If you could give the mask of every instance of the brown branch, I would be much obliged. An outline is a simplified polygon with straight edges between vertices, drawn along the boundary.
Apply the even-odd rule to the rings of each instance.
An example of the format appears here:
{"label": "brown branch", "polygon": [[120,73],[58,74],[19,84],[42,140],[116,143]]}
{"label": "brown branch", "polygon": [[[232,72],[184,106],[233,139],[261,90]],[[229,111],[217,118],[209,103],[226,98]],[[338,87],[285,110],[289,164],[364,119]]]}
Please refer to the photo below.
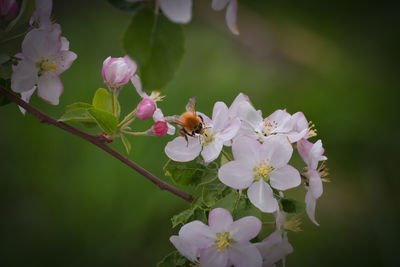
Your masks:
{"label": "brown branch", "polygon": [[104,142],[105,140],[95,135],[91,135],[81,131],[67,124],[58,121],[54,118],[42,112],[36,108],[29,104],[24,101],[8,90],[0,87],[0,93],[2,94],[11,101],[16,103],[34,116],[42,123],[53,125],[61,129],[79,137],[93,144],[108,153],[133,169],[148,179],[156,185],[162,190],[166,190],[190,203],[193,201],[193,197],[191,195],[184,192],[168,184],[161,180],[157,177],[123,155],[114,150],[108,146]]}

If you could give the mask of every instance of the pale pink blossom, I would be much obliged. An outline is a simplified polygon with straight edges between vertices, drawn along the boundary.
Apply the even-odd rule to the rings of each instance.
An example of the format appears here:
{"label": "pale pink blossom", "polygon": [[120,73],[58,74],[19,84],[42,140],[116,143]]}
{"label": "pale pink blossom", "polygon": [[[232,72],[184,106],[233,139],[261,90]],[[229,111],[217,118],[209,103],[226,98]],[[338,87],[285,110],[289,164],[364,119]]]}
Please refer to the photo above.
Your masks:
{"label": "pale pink blossom", "polygon": [[239,30],[237,26],[237,13],[238,5],[237,0],[213,0],[212,3],[212,7],[213,9],[218,11],[223,10],[227,5],[226,12],[226,22],[228,27],[233,34],[237,35],[239,34]]}
{"label": "pale pink blossom", "polygon": [[18,54],[21,59],[18,64],[14,69],[11,80],[11,87],[13,91],[27,94],[24,99],[29,99],[33,92],[33,87],[37,87],[38,96],[44,100],[54,105],[58,105],[60,96],[64,90],[59,75],[71,66],[72,62],[77,58],[76,54],[68,50],[69,44],[65,37],[61,37],[61,31],[60,27],[53,27],[50,31],[44,30],[34,29],[27,33],[22,44],[22,53]]}
{"label": "pale pink blossom", "polygon": [[204,129],[203,134],[194,136],[195,137],[188,136],[188,142],[182,137],[176,137],[173,141],[169,142],[165,148],[165,152],[170,159],[182,162],[191,161],[201,154],[205,162],[210,162],[216,159],[219,155],[223,147],[224,143],[234,138],[240,127],[240,119],[236,118],[232,120],[229,120],[228,115],[228,108],[224,102],[217,102],[213,109],[212,120],[205,115],[199,112],[197,113],[204,119],[203,126]]}
{"label": "pale pink blossom", "polygon": [[319,161],[327,160],[327,157],[323,156],[324,150],[321,140],[319,140],[314,144],[305,139],[301,139],[297,144],[298,151],[304,161],[307,165],[307,175],[308,181],[307,192],[305,198],[306,208],[306,212],[312,222],[318,226],[320,226],[315,219],[316,200],[322,195],[323,191],[322,181],[319,173],[317,170]]}
{"label": "pale pink blossom", "polygon": [[136,63],[132,60],[131,60],[129,56],[115,58],[109,57],[104,60],[102,70],[102,76],[104,81],[110,89],[114,89],[118,92],[121,87],[129,82],[135,74],[137,67]]}
{"label": "pale pink blossom", "polygon": [[18,13],[19,8],[18,4],[16,0],[0,0],[0,17],[1,21],[9,21],[16,17],[17,13]]}
{"label": "pale pink blossom", "polygon": [[248,102],[241,102],[238,113],[242,121],[242,126],[240,134],[250,136],[262,142],[272,136],[280,135],[287,136],[292,143],[296,142],[302,138],[307,137],[309,129],[307,120],[302,112],[298,112],[292,115],[291,115],[285,110],[277,110],[267,117],[263,119],[261,112],[254,109],[254,107]]}
{"label": "pale pink blossom", "polygon": [[180,229],[178,237],[172,237],[171,241],[181,253],[183,255],[193,262],[199,261],[202,267],[224,267],[232,265],[239,267],[261,267],[262,263],[262,259],[260,253],[254,244],[250,243],[250,240],[257,236],[262,226],[261,222],[258,218],[251,216],[244,217],[234,222],[229,210],[221,208],[216,208],[211,211],[208,218],[208,226],[199,221],[191,222],[185,225]]}
{"label": "pale pink blossom", "polygon": [[235,189],[241,190],[248,188],[247,194],[252,204],[262,211],[272,213],[278,209],[278,203],[273,194],[272,187],[281,191],[296,187],[300,184],[301,181],[299,173],[295,168],[287,164],[292,156],[293,149],[286,137],[280,136],[266,139],[262,144],[256,140],[247,136],[243,136],[238,138],[233,142],[232,149],[234,160],[223,165],[219,170],[218,176],[222,183]]}

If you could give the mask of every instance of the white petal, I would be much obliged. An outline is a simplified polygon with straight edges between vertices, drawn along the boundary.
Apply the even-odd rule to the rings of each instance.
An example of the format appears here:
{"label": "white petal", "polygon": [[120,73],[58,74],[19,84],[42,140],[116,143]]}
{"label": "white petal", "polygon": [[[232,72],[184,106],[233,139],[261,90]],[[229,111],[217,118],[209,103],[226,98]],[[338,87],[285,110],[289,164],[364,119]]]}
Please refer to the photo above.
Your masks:
{"label": "white petal", "polygon": [[237,35],[239,34],[239,30],[237,26],[237,13],[238,5],[237,0],[231,0],[228,6],[226,13],[226,22],[230,30],[233,34]]}
{"label": "white petal", "polygon": [[215,233],[228,232],[230,227],[233,222],[233,219],[231,213],[227,210],[223,208],[215,208],[209,213],[208,222],[210,229]]}
{"label": "white petal", "polygon": [[272,187],[278,190],[285,190],[296,187],[301,184],[301,179],[298,170],[293,167],[289,165],[287,165],[283,167],[275,170],[270,174],[270,182]]}
{"label": "white petal", "polygon": [[148,98],[149,96],[143,91],[142,86],[141,80],[139,76],[136,73],[133,77],[132,75],[131,81],[136,90],[140,97],[141,96],[144,100],[144,98]]}
{"label": "white petal", "polygon": [[285,110],[277,110],[265,119],[265,120],[273,125],[277,125],[275,126],[277,127],[270,132],[281,133],[285,133],[291,131],[293,127],[290,118],[291,120],[291,115]]}
{"label": "white petal", "polygon": [[63,36],[61,38],[61,51],[68,51],[69,49],[69,42],[67,38]]}
{"label": "white petal", "polygon": [[275,263],[285,258],[285,256],[293,252],[293,248],[288,241],[287,236],[283,238],[282,237],[281,231],[277,230],[271,234],[265,239],[261,242],[255,244],[262,256],[263,260],[263,266],[271,266]]}
{"label": "white petal", "polygon": [[218,134],[218,138],[224,141],[224,142],[229,141],[234,138],[237,134],[240,128],[241,124],[241,122],[239,118],[235,118],[225,126],[225,128]]}
{"label": "white petal", "polygon": [[213,126],[213,130],[215,131],[219,131],[223,129],[224,128],[228,121],[228,108],[225,103],[221,102],[216,102],[214,105],[212,116]]}
{"label": "white petal", "polygon": [[223,145],[223,141],[219,140],[220,139],[215,139],[214,141],[203,146],[203,151],[202,149],[201,154],[205,162],[210,162],[214,160],[218,157],[221,152]]}
{"label": "white petal", "polygon": [[172,21],[176,23],[182,23],[184,24],[190,22],[192,15],[192,0],[159,0],[160,7],[164,14]]}
{"label": "white petal", "polygon": [[58,105],[59,103],[59,98],[61,95],[63,91],[63,85],[59,77],[56,73],[48,71],[38,78],[38,96],[45,101],[49,103],[54,105]]}
{"label": "white petal", "polygon": [[204,121],[206,127],[211,127],[212,129],[213,125],[213,122],[208,116],[201,112],[196,112],[197,115],[202,117]]}
{"label": "white petal", "polygon": [[179,236],[184,240],[182,241],[189,243],[194,246],[200,248],[206,248],[212,245],[213,241],[214,243],[215,236],[212,232],[208,226],[199,221],[192,221],[181,228],[179,232]]}
{"label": "white petal", "polygon": [[234,160],[227,163],[220,167],[218,174],[218,176],[221,182],[230,187],[237,189],[244,189],[249,187],[252,183],[254,179],[253,166],[248,166],[247,162]]}
{"label": "white petal", "polygon": [[313,169],[316,169],[318,166],[318,162],[327,158],[323,156],[322,156],[324,152],[324,149],[323,149],[321,140],[318,140],[312,147],[309,154],[309,167]]}
{"label": "white petal", "polygon": [[297,142],[297,148],[300,155],[304,161],[307,165],[308,166],[310,166],[309,156],[311,149],[313,145],[313,144],[306,139],[303,138]]}
{"label": "white petal", "polygon": [[309,128],[305,129],[300,132],[292,132],[287,134],[287,136],[292,144],[293,143],[294,143],[305,137],[308,133],[308,129]]}
{"label": "white petal", "polygon": [[245,242],[243,243],[234,243],[232,247],[229,252],[229,259],[233,264],[236,267],[261,267],[262,263],[262,258],[260,253],[256,247],[255,246],[255,245],[249,242]]}
{"label": "white petal", "polygon": [[225,253],[219,252],[218,253],[217,248],[216,246],[212,246],[210,247],[202,250],[200,254],[200,266],[203,267],[226,267],[228,262],[228,258]]}
{"label": "white petal", "polygon": [[188,144],[186,141],[183,137],[177,137],[172,141],[168,142],[167,146],[165,148],[165,152],[169,158],[175,161],[184,162],[190,161],[196,158],[200,153],[202,146],[199,141],[198,138],[188,137]]}
{"label": "white petal", "polygon": [[38,72],[37,68],[35,67],[35,63],[29,60],[25,59],[24,59],[19,62],[19,63],[14,70],[12,74],[11,81],[11,87],[13,91],[18,93],[30,91],[37,83],[38,79],[37,71]]}
{"label": "white petal", "polygon": [[[31,97],[36,89],[36,86],[35,86],[30,90],[25,92],[21,92],[21,99],[28,103],[29,103]],[[19,108],[23,115],[25,115],[26,111],[25,109],[20,106],[19,107]]]}
{"label": "white petal", "polygon": [[260,154],[261,144],[256,140],[252,138],[246,136],[242,136],[236,139],[235,139],[232,145],[232,152],[235,159],[235,160],[239,160],[245,162],[247,162],[250,167],[253,168],[256,164],[260,162]]}
{"label": "white petal", "polygon": [[243,242],[248,241],[256,237],[260,231],[262,226],[262,225],[261,221],[257,218],[253,216],[246,216],[234,222],[233,223],[230,227],[229,232],[230,232],[232,237],[235,241],[236,242]]}
{"label": "white petal", "polygon": [[323,192],[323,188],[322,181],[317,171],[313,169],[309,169],[308,173],[309,175],[309,191],[311,191],[313,198],[317,199],[321,196]]}
{"label": "white petal", "polygon": [[262,180],[253,183],[248,190],[247,194],[251,203],[261,210],[261,211],[270,213],[275,212],[278,208],[278,204],[277,200],[273,197],[273,192],[271,188],[267,183]]}
{"label": "white petal", "polygon": [[217,10],[215,11],[219,11],[225,8],[227,4],[230,0],[212,0],[212,9]]}
{"label": "white petal", "polygon": [[176,134],[175,133],[175,129],[176,130],[174,126],[169,123],[167,123],[168,129],[167,134],[172,135]]}
{"label": "white petal", "polygon": [[306,212],[311,221],[316,225],[319,226],[319,225],[315,219],[315,212],[316,204],[316,200],[313,196],[311,192],[312,191],[307,191],[305,198],[306,208]]}
{"label": "white petal", "polygon": [[239,116],[238,112],[238,108],[240,104],[240,103],[245,102],[249,102],[249,97],[246,95],[242,93],[240,93],[234,100],[229,108],[229,116],[231,119],[235,118]]}
{"label": "white petal", "polygon": [[248,102],[241,102],[238,106],[238,113],[241,120],[246,121],[254,130],[257,126],[258,128],[259,123],[263,121],[261,114],[255,110],[253,106]]}
{"label": "white petal", "polygon": [[60,37],[61,31],[57,28],[52,29],[54,30],[49,31],[45,31],[37,29],[33,29],[27,33],[22,43],[22,52],[25,58],[30,59],[35,62],[43,58],[47,58],[51,55],[56,55],[60,51],[62,43]]}
{"label": "white petal", "polygon": [[160,108],[157,108],[153,114],[153,119],[155,122],[160,121],[164,121],[164,116]]}
{"label": "white petal", "polygon": [[171,236],[170,239],[171,242],[175,247],[181,254],[192,262],[195,262],[199,256],[199,249],[188,242],[185,242],[181,237],[177,236]]}
{"label": "white petal", "polygon": [[285,136],[270,136],[265,139],[263,144],[262,144],[260,153],[260,157],[271,163],[274,168],[279,168],[286,165],[289,161],[292,155],[293,150],[292,146]]}
{"label": "white petal", "polygon": [[60,74],[69,68],[75,60],[76,60],[77,56],[74,52],[68,51],[61,51],[57,56],[55,60],[56,60],[57,68],[57,72],[58,76]]}

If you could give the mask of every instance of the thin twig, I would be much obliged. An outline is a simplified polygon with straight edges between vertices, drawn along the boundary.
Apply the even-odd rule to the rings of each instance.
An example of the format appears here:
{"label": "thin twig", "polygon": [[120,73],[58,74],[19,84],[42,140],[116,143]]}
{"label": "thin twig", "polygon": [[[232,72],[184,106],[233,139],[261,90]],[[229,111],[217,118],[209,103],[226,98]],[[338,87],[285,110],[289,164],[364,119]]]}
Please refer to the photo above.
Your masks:
{"label": "thin twig", "polygon": [[79,137],[93,144],[108,153],[133,169],[148,179],[156,185],[162,190],[168,191],[185,200],[190,203],[193,201],[193,197],[191,195],[184,192],[166,183],[134,162],[130,160],[126,157],[111,148],[105,144],[104,139],[100,138],[95,135],[91,135],[81,131],[69,125],[59,121],[52,117],[42,112],[36,108],[29,104],[24,101],[11,92],[1,87],[0,88],[0,93],[13,102],[24,108],[25,110],[34,116],[42,123],[53,125],[61,129]]}

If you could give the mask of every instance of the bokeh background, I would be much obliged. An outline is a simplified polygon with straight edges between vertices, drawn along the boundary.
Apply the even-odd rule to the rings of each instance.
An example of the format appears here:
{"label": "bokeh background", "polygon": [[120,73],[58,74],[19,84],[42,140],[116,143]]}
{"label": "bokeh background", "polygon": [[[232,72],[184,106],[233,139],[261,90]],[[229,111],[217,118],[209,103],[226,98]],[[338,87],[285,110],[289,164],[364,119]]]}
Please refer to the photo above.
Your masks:
{"label": "bokeh background", "polygon": [[[315,123],[326,150],[332,182],[324,185],[324,194],[318,201],[316,215],[321,226],[317,227],[303,216],[303,232],[288,234],[295,251],[287,257],[287,266],[398,266],[399,238],[399,167],[398,71],[399,53],[398,14],[395,8],[375,1],[331,3],[320,1],[293,2],[256,0],[239,2],[238,22],[241,32],[239,37],[232,35],[225,25],[225,13],[211,10],[211,0],[194,2],[194,19],[183,28],[186,36],[186,52],[181,66],[175,78],[162,92],[168,96],[160,105],[165,114],[180,114],[190,96],[197,95],[198,110],[210,115],[214,101],[224,101],[229,105],[240,91],[249,95],[253,103],[267,115],[278,108],[286,108],[291,113],[302,111]],[[43,125],[30,115],[23,117],[14,103],[0,108],[0,266],[153,266],[174,248],[167,239],[179,229],[171,229],[170,217],[189,205],[168,192],[162,192],[151,183],[96,147],[54,127]],[[109,56],[124,56],[120,46],[121,36],[130,20],[130,16],[115,9],[105,1],[56,1],[54,11],[56,21],[62,25],[63,33],[70,41],[70,49],[79,55],[72,67],[61,76],[65,87],[60,106],[53,107],[33,97],[32,104],[58,118],[67,104],[78,101],[90,101],[95,90],[103,85],[101,74],[102,61]],[[161,169],[167,160],[163,147],[172,137],[154,138],[132,138],[132,151],[129,157],[168,182]],[[122,90],[120,98],[125,115],[140,99],[130,84]],[[150,121],[136,123],[137,130],[144,130],[151,126]],[[110,145],[124,153],[121,142]]]}

